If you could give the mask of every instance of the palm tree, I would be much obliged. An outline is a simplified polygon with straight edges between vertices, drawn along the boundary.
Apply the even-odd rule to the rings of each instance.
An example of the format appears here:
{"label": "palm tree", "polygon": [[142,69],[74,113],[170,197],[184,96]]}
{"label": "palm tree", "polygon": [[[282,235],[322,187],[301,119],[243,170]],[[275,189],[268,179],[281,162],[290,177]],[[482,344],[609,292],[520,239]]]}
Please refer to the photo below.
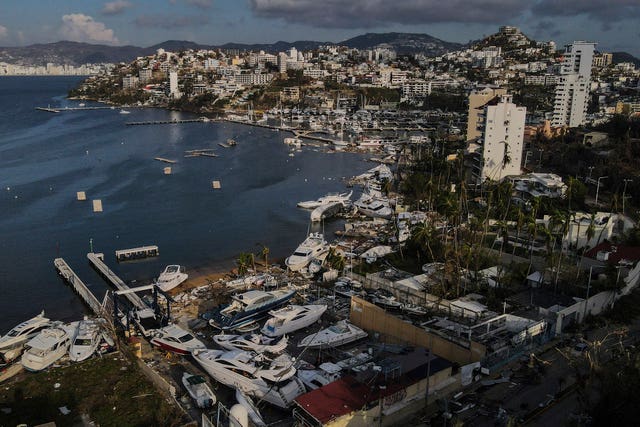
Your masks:
{"label": "palm tree", "polygon": [[250,265],[255,269],[254,260],[254,255],[251,253],[241,252],[236,261],[238,268],[238,274],[243,275],[247,273]]}
{"label": "palm tree", "polygon": [[266,245],[259,243],[257,244],[261,246],[261,250],[260,254],[264,260],[265,270],[267,272],[269,271],[268,256],[270,252],[270,250]]}
{"label": "palm tree", "polygon": [[432,224],[427,224],[425,221],[414,226],[412,230],[411,237],[421,248],[426,248],[431,258],[431,261],[435,261],[435,257],[430,244],[435,235],[435,229]]}

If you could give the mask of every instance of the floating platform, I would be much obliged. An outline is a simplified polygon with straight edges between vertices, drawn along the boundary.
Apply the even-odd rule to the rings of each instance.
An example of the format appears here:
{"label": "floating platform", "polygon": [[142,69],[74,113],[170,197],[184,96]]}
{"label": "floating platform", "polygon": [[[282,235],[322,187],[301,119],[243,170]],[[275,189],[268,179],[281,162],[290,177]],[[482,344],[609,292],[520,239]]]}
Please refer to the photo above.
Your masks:
{"label": "floating platform", "polygon": [[214,189],[221,189],[221,185],[220,181],[216,180],[215,179],[212,183],[213,190]]}
{"label": "floating platform", "polygon": [[159,256],[159,251],[158,246],[154,245],[149,245],[151,246],[146,246],[120,250],[115,250],[115,256],[118,261],[125,261],[137,259],[143,259],[143,258]]}
{"label": "floating platform", "polygon": [[77,193],[77,200],[80,201],[86,201],[86,195],[84,191],[80,191],[78,192]]}
{"label": "floating platform", "polygon": [[172,168],[170,167],[166,167],[163,169],[163,173],[166,175],[170,175],[172,172]]}
{"label": "floating platform", "polygon": [[165,163],[174,164],[178,162],[175,160],[168,159],[160,157],[155,157],[154,160],[160,161]]}
{"label": "floating platform", "polygon": [[100,199],[96,199],[92,201],[93,205],[93,211],[96,212],[102,212],[103,210],[102,203]]}

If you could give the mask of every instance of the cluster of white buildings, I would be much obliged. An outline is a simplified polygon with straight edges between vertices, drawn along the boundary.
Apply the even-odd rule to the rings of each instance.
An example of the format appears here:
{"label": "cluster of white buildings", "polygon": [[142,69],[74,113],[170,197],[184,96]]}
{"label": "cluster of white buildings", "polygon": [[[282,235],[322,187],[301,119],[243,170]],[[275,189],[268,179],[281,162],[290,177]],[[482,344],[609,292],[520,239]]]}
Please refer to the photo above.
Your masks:
{"label": "cluster of white buildings", "polygon": [[108,71],[113,68],[113,64],[84,64],[79,66],[69,65],[63,65],[48,63],[42,66],[29,66],[12,64],[0,62],[0,76],[26,76],[47,75],[54,76],[75,75],[79,76],[88,75],[95,75]]}

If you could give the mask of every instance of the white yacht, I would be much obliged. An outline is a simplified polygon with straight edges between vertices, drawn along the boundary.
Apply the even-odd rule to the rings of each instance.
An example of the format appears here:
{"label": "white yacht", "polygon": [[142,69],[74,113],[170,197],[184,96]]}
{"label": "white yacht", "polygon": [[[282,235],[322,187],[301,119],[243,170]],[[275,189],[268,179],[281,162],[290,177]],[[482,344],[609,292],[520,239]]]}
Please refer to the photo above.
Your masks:
{"label": "white yacht", "polygon": [[253,290],[232,296],[232,302],[215,313],[210,321],[210,325],[222,330],[236,330],[246,325],[254,323],[258,319],[266,316],[269,310],[278,308],[287,303],[295,294],[296,290],[286,289],[268,291]]}
{"label": "white yacht", "polygon": [[290,406],[294,399],[305,392],[304,384],[295,376],[296,371],[293,360],[286,354],[281,355],[274,359],[269,358],[262,354],[258,354],[237,350],[232,351],[210,350],[195,350],[193,354],[194,359],[201,365],[203,369],[217,381],[230,387],[239,390],[248,395],[268,402],[285,409]]}
{"label": "white yacht", "polygon": [[69,351],[69,357],[71,361],[77,362],[85,360],[92,356],[97,350],[103,338],[103,332],[101,328],[101,324],[97,321],[93,319],[86,319],[80,321],[76,335],[71,344]]}
{"label": "white yacht", "polygon": [[351,191],[348,193],[330,193],[326,195],[315,200],[300,202],[297,205],[298,207],[306,209],[313,209],[325,204],[329,203],[338,202],[347,203],[349,202],[353,192]]}
{"label": "white yacht", "polygon": [[77,324],[74,326],[67,326],[61,325],[45,329],[27,343],[21,359],[21,363],[25,369],[34,372],[42,371],[54,363],[65,355],[69,348],[74,334],[77,328]]}
{"label": "white yacht", "polygon": [[207,383],[205,377],[198,375],[194,375],[187,372],[184,372],[182,379],[182,383],[191,397],[195,402],[197,407],[202,409],[211,408],[216,404],[217,400],[215,395]]}
{"label": "white yacht", "polygon": [[327,309],[327,305],[292,305],[268,313],[272,317],[266,322],[261,330],[262,334],[269,337],[276,337],[291,333],[309,326],[320,319],[322,315]]}
{"label": "white yacht", "polygon": [[379,258],[381,258],[394,252],[391,246],[385,245],[378,245],[366,251],[360,255],[360,258],[364,258],[367,263],[371,263],[375,262]]}
{"label": "white yacht", "polygon": [[329,246],[321,233],[310,233],[306,239],[299,245],[292,255],[285,259],[285,265],[292,271],[299,271],[308,265],[312,259],[329,251]]}
{"label": "white yacht", "polygon": [[165,269],[159,276],[155,284],[162,290],[166,292],[176,287],[188,279],[188,274],[184,273],[184,268],[179,265],[168,265]]}
{"label": "white yacht", "polygon": [[171,324],[153,332],[156,334],[150,340],[151,344],[167,351],[173,352],[182,355],[186,355],[197,349],[203,349],[207,347],[204,344],[187,331],[175,324]]}
{"label": "white yacht", "polygon": [[376,218],[380,218],[389,219],[393,215],[393,211],[389,204],[387,200],[374,198],[367,195],[363,193],[363,197],[362,197],[353,204],[358,210],[360,212],[366,216]]}
{"label": "white yacht", "polygon": [[237,350],[252,351],[258,353],[280,354],[286,350],[288,344],[288,340],[287,336],[274,338],[266,337],[260,334],[232,335],[221,334],[212,336],[214,342],[219,346],[227,350]]}
{"label": "white yacht", "polygon": [[13,328],[6,334],[0,338],[0,355],[5,362],[10,362],[20,355],[26,342],[38,335],[42,330],[50,326],[50,319],[46,318],[43,310],[40,314],[28,320],[21,323]]}
{"label": "white yacht", "polygon": [[236,399],[240,405],[244,407],[247,411],[249,418],[255,427],[266,427],[267,425],[261,415],[257,407],[254,403],[251,398],[238,389],[236,389]]}
{"label": "white yacht", "polygon": [[298,347],[307,347],[311,348],[320,347],[336,347],[359,340],[368,336],[366,332],[345,320],[343,320],[327,328],[303,338],[298,345]]}
{"label": "white yacht", "polygon": [[329,202],[321,205],[317,207],[311,212],[310,217],[311,222],[319,222],[323,220],[334,216],[343,210],[346,206],[344,202],[338,202]]}
{"label": "white yacht", "polygon": [[129,114],[131,113],[128,110],[122,109],[119,112],[119,114],[124,114],[122,115]]}
{"label": "white yacht", "polygon": [[298,378],[300,378],[305,385],[310,391],[324,386],[339,379],[342,375],[342,369],[339,365],[328,362],[324,362],[316,369],[298,369],[297,374]]}

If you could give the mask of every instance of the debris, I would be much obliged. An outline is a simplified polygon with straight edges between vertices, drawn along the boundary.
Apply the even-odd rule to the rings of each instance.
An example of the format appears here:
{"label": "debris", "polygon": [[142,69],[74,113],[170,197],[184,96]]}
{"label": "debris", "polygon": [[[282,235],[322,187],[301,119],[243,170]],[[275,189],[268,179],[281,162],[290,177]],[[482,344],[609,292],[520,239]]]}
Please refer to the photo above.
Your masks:
{"label": "debris", "polygon": [[61,414],[63,415],[67,415],[72,412],[65,406],[63,406],[58,408]]}

